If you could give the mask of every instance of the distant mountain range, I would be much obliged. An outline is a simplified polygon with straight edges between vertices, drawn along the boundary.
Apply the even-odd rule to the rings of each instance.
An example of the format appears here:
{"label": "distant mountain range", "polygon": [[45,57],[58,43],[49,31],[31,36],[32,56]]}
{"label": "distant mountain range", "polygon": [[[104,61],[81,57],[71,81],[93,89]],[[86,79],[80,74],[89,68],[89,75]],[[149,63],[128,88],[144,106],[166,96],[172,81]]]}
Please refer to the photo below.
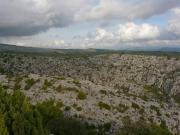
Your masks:
{"label": "distant mountain range", "polygon": [[91,52],[89,53],[93,52],[96,53],[101,52],[99,53],[107,52],[111,52],[115,50],[99,49],[90,48],[88,49],[56,49],[46,48],[30,47],[21,46],[6,44],[0,44],[0,52],[15,52],[30,53],[77,53],[84,52],[82,53]]}
{"label": "distant mountain range", "polygon": [[180,47],[171,48],[169,47],[164,47],[160,49],[160,51],[165,52],[180,52]]}
{"label": "distant mountain range", "polygon": [[[90,48],[88,49],[56,49],[46,48],[30,47],[21,46],[6,44],[0,44],[0,52],[15,52],[32,53],[67,53],[84,52],[97,52],[95,53],[102,52],[112,52],[116,50],[99,49]],[[145,52],[149,51],[153,52],[151,51],[160,52],[180,52],[180,47],[170,47],[154,48],[149,48],[143,47],[145,48],[138,47],[134,47],[136,48],[123,49],[123,51],[145,51]]]}

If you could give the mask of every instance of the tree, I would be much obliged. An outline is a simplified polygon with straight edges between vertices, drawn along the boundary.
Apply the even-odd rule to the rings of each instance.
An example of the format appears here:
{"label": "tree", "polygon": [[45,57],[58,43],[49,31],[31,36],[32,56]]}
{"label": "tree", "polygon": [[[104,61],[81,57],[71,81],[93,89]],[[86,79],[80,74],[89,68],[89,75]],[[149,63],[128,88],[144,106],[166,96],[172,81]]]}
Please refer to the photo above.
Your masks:
{"label": "tree", "polygon": [[0,113],[0,135],[8,135],[9,134],[7,128],[5,124],[4,116]]}

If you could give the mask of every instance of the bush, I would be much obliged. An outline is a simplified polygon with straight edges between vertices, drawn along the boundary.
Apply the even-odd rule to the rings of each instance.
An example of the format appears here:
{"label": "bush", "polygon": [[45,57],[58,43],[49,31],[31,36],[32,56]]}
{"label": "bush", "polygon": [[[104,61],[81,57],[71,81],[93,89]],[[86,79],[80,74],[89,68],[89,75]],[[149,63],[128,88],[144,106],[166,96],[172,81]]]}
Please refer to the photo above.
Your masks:
{"label": "bush", "polygon": [[82,107],[77,107],[76,110],[78,111],[82,111]]}
{"label": "bush", "polygon": [[61,85],[57,86],[57,88],[55,90],[58,92],[69,91],[78,92],[79,90],[77,88],[73,87],[65,87]]}
{"label": "bush", "polygon": [[78,104],[73,104],[73,109],[74,107],[77,111],[81,111],[82,109],[83,108],[77,105]]}
{"label": "bush", "polygon": [[136,109],[134,110],[140,109],[139,105],[133,102],[132,103],[132,108]]}
{"label": "bush", "polygon": [[159,126],[155,124],[151,124],[147,123],[146,122],[141,120],[137,122],[135,122],[135,123],[128,120],[129,121],[125,121],[124,125],[119,131],[116,135],[174,135],[166,128],[168,127],[163,126]]}
{"label": "bush", "polygon": [[63,109],[66,111],[67,111],[71,110],[71,107],[69,106],[67,106]]}
{"label": "bush", "polygon": [[158,116],[161,116],[161,114],[158,108],[159,107],[157,107],[153,105],[150,106],[151,110],[157,111],[156,112]]}
{"label": "bush", "polygon": [[15,79],[15,83],[13,89],[14,90],[20,90],[21,88],[20,82],[21,82],[23,78],[19,77],[16,77]]}
{"label": "bush", "polygon": [[101,109],[111,110],[111,107],[107,104],[103,102],[99,102],[98,105],[100,108]]}
{"label": "bush", "polygon": [[163,92],[160,88],[155,85],[145,85],[144,88],[145,91],[146,89],[146,92],[151,93],[153,97],[154,98],[160,101],[166,101],[167,96],[166,96],[165,92],[164,94]]}
{"label": "bush", "polygon": [[59,85],[54,89],[58,92],[62,92],[63,90],[63,89],[62,85]]}
{"label": "bush", "polygon": [[45,78],[44,83],[42,87],[43,90],[47,90],[49,86],[50,88],[52,85],[52,83],[46,79]]}
{"label": "bush", "polygon": [[100,93],[106,95],[107,95],[107,91],[105,90],[100,90]]}
{"label": "bush", "polygon": [[81,85],[82,84],[78,81],[80,80],[73,80],[73,82],[76,86],[80,87]]}
{"label": "bush", "polygon": [[5,90],[0,86],[0,135],[48,135],[52,134],[57,135],[103,135],[102,133],[98,133],[98,132],[97,128],[92,128],[92,126],[87,125],[75,119],[71,118],[65,118],[59,108],[59,105],[57,104],[52,100],[47,101],[40,103],[38,103],[34,106],[32,106],[24,94],[17,90],[11,95],[7,94]]}
{"label": "bush", "polygon": [[82,91],[79,91],[77,97],[77,99],[82,100],[86,99],[87,98],[86,94]]}
{"label": "bush", "polygon": [[28,90],[37,82],[33,79],[27,79],[25,82],[26,84],[24,89],[27,90]]}
{"label": "bush", "polygon": [[129,109],[129,107],[123,104],[119,104],[119,106],[115,108],[120,112],[123,113],[127,110]]}
{"label": "bush", "polygon": [[180,105],[180,93],[179,93],[175,95],[173,95],[173,99],[174,99],[176,103]]}

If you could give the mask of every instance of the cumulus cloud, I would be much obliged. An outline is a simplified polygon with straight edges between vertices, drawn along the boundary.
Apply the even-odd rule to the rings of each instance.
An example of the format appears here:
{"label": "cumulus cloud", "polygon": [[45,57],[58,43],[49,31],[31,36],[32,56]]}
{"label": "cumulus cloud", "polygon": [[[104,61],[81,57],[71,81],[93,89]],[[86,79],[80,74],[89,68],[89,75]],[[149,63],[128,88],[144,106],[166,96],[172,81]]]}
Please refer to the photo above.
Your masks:
{"label": "cumulus cloud", "polygon": [[[106,20],[111,19],[120,19],[127,20],[142,19],[150,17],[156,15],[161,14],[171,9],[180,5],[180,1],[178,0],[147,0],[149,1],[141,0],[127,0],[129,1],[121,0],[100,0],[98,5],[94,6],[87,6],[86,8],[82,8],[81,10],[77,15],[76,13],[75,19],[79,21],[86,20],[95,20],[102,19]],[[143,12],[142,10],[143,8]]]}
{"label": "cumulus cloud", "polygon": [[172,32],[180,37],[180,8],[176,8],[172,10],[173,15],[171,19],[169,20],[169,24],[168,29],[171,33]]}
{"label": "cumulus cloud", "polygon": [[[106,29],[98,28],[97,29],[95,33],[93,39],[92,36],[81,44],[85,44],[85,48],[103,48],[112,49],[110,48],[119,49],[124,49],[136,47],[144,47],[149,48],[153,47],[157,48],[161,48],[161,46],[170,46],[168,45],[175,46],[179,46],[180,42],[180,38],[177,36],[178,30],[176,31],[170,27],[170,25],[163,29],[157,26],[145,23],[139,24],[138,24],[131,22],[127,22],[129,23],[119,24],[119,26],[113,31],[107,31]],[[172,18],[173,19],[178,19],[177,16]]]}
{"label": "cumulus cloud", "polygon": [[65,27],[71,24],[83,21],[109,19],[109,21],[116,19],[131,20],[148,18],[154,15],[162,14],[163,13],[174,7],[176,7],[180,4],[180,0],[147,0],[149,1],[141,0],[127,0],[129,1],[121,0],[99,0],[98,4],[92,0],[86,1],[88,0],[27,0],[0,0],[0,36],[25,36],[37,34],[37,33],[46,31],[53,27]]}
{"label": "cumulus cloud", "polygon": [[84,5],[86,4],[85,0],[65,0],[67,1],[61,0],[0,0],[0,36],[20,36],[31,35],[44,31],[48,30],[49,28],[56,27],[63,27],[68,25],[72,23],[74,14]]}
{"label": "cumulus cloud", "polygon": [[78,43],[76,43],[76,48],[77,46],[80,48],[105,48],[110,49],[114,48],[119,49],[119,48],[124,49],[128,47],[138,46],[143,44],[143,45],[152,43],[151,41],[159,40],[161,31],[157,26],[152,25],[144,23],[142,24],[136,24],[132,22],[127,22],[129,23],[119,24],[117,27],[114,31],[109,31],[105,29],[101,28],[97,28],[95,32],[90,34],[92,36],[88,37],[89,33],[88,33],[87,37],[82,40]]}
{"label": "cumulus cloud", "polygon": [[160,31],[158,27],[156,26],[155,26],[148,24],[143,24],[139,25],[132,23],[127,23],[124,25],[119,25],[119,29],[117,33],[117,37],[121,40],[124,41],[128,41],[143,40],[147,40],[156,38],[160,35]]}
{"label": "cumulus cloud", "polygon": [[112,32],[109,32],[104,29],[100,28],[97,28],[96,33],[95,39],[96,41],[101,40],[117,40],[123,42],[130,42],[144,40],[149,40],[154,39],[160,36],[160,31],[158,27],[153,25],[147,24],[138,24],[140,25],[131,22],[130,23],[120,24],[117,30]]}
{"label": "cumulus cloud", "polygon": [[100,28],[97,28],[96,31],[96,35],[95,40],[99,40],[112,39],[114,35],[112,34],[114,33],[108,32],[104,29]]}

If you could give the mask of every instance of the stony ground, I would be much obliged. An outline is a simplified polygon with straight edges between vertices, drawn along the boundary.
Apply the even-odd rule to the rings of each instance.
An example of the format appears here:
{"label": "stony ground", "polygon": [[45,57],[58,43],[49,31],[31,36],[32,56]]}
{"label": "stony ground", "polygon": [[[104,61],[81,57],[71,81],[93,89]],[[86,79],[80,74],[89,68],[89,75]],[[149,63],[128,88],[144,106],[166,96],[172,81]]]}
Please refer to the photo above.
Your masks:
{"label": "stony ground", "polygon": [[30,98],[32,104],[49,99],[53,99],[67,115],[80,118],[97,124],[110,122],[116,125],[122,125],[122,120],[129,118],[135,121],[139,119],[143,119],[151,122],[160,123],[165,122],[169,129],[175,133],[180,132],[180,60],[176,58],[123,54],[124,55],[116,54],[109,55],[101,55],[85,58],[71,58],[39,56],[5,55],[0,55],[0,70],[1,68],[0,82],[3,86],[8,88],[8,92],[13,92],[13,90],[20,89]]}

